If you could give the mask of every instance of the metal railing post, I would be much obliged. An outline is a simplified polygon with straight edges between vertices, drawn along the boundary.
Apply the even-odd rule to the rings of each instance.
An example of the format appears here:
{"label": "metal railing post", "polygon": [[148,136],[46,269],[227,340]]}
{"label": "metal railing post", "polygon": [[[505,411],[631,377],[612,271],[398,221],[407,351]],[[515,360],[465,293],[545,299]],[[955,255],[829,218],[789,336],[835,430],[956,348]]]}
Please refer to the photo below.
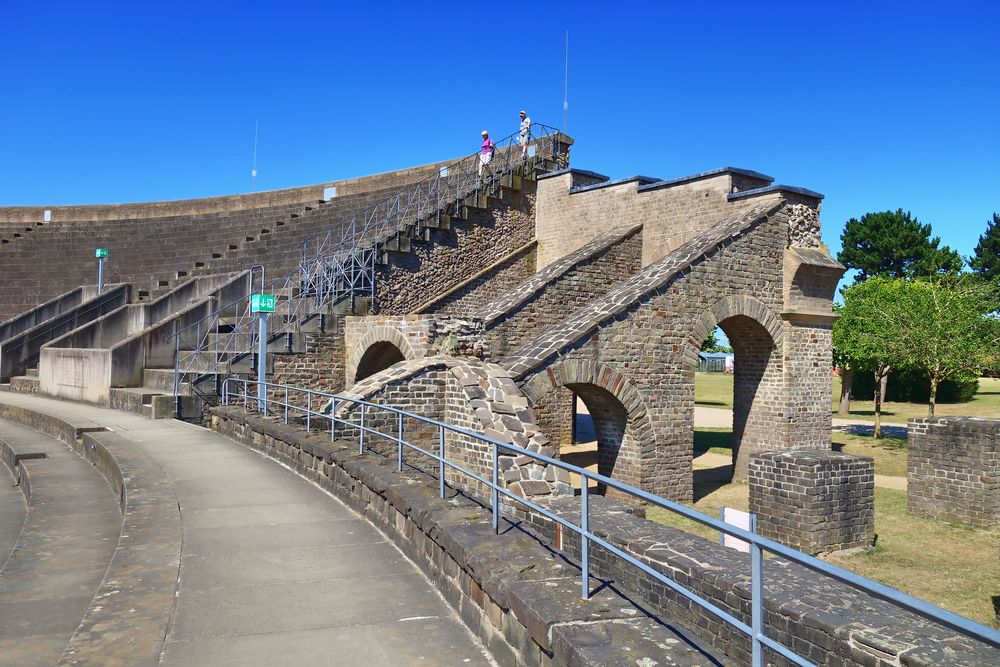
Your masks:
{"label": "metal railing post", "polygon": [[284,423],[286,424],[288,423],[289,401],[289,390],[286,385],[284,393]]}
{"label": "metal railing post", "polygon": [[492,491],[491,495],[492,513],[492,526],[495,533],[499,533],[499,515],[500,513],[498,483],[499,455],[498,446],[494,443],[492,446]]}
{"label": "metal railing post", "polygon": [[439,427],[439,454],[440,458],[439,463],[439,490],[441,499],[445,497],[445,434],[443,425]]}
{"label": "metal railing post", "polygon": [[[751,556],[751,623],[752,635],[752,667],[763,667],[763,645],[761,641],[763,634],[763,606],[764,594],[763,571],[763,549],[755,542],[750,542]],[[756,534],[756,515],[750,515],[750,532]]]}
{"label": "metal railing post", "polygon": [[590,576],[589,561],[589,540],[588,533],[590,532],[589,521],[589,481],[585,475],[581,475],[581,566],[582,570],[581,575],[581,595],[582,599],[586,600],[590,598],[589,581]]}
{"label": "metal railing post", "polygon": [[361,403],[360,420],[359,450],[359,454],[364,454],[365,426],[365,404]]}
{"label": "metal railing post", "polygon": [[403,414],[401,413],[397,413],[398,417],[397,432],[398,447],[397,454],[397,472],[402,472],[403,466],[403,430],[404,426],[403,419]]}
{"label": "metal railing post", "polygon": [[306,418],[306,428],[308,434],[311,430],[311,399],[312,393],[308,391],[307,395]]}
{"label": "metal railing post", "polygon": [[334,397],[331,402],[330,421],[330,430],[331,442],[336,439],[336,420],[335,416],[336,410],[336,400]]}

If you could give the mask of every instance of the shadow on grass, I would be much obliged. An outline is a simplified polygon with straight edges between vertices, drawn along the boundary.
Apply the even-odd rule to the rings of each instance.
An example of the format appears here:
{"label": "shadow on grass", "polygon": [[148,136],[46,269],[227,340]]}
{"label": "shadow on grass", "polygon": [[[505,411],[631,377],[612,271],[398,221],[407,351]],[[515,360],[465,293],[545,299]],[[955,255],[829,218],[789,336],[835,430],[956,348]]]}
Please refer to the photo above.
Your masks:
{"label": "shadow on grass", "polygon": [[694,444],[693,448],[695,452],[704,452],[714,448],[731,451],[732,446],[731,441],[732,431],[715,431],[695,430],[694,435]]}
{"label": "shadow on grass", "polygon": [[729,407],[729,403],[721,401],[700,400],[696,400],[696,405],[705,406],[714,406]]}
{"label": "shadow on grass", "polygon": [[708,496],[731,483],[731,476],[732,470],[731,466],[717,468],[698,470],[694,471],[693,496],[693,501],[697,502]]}

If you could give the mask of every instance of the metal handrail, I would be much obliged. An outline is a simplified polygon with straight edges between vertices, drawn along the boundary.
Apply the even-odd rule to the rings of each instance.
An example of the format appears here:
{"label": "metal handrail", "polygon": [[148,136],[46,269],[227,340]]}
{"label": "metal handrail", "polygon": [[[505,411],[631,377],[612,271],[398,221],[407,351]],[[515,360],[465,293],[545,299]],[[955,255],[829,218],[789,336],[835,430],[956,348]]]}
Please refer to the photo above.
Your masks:
{"label": "metal handrail", "polygon": [[[228,405],[231,398],[242,399],[244,410],[252,405],[263,414],[268,414],[268,404],[283,408],[285,424],[289,422],[289,411],[298,411],[304,415],[307,431],[312,431],[312,419],[328,420],[331,441],[336,440],[337,424],[359,430],[359,454],[365,453],[365,434],[397,443],[397,471],[402,472],[404,448],[434,459],[439,465],[439,494],[444,497],[446,488],[445,468],[454,470],[489,487],[491,492],[492,526],[498,532],[500,523],[500,495],[525,506],[579,535],[581,539],[581,598],[590,599],[589,549],[592,543],[614,554],[750,637],[752,644],[752,664],[756,667],[764,664],[763,648],[769,648],[797,665],[812,667],[811,663],[764,633],[764,552],[770,552],[818,573],[854,587],[996,648],[1000,648],[1000,632],[887,586],[868,579],[764,537],[622,482],[548,456],[465,429],[394,407],[357,398],[277,383],[265,383],[229,377],[223,384],[222,405]],[[751,551],[751,624],[747,624],[591,531],[589,524],[589,484],[591,480],[747,542]],[[581,476],[580,526],[563,518],[548,509],[509,491],[498,483],[500,451],[528,457]],[[490,480],[449,460],[444,449],[446,431],[486,443],[491,446],[492,466]],[[423,449],[404,440],[404,418],[416,420],[439,429],[439,454]],[[387,434],[364,424],[369,410],[382,410],[397,415],[396,434]],[[360,406],[360,420],[356,423],[337,415],[338,406]],[[289,402],[291,391],[306,395],[306,408]],[[285,400],[268,398],[270,390],[276,390]],[[257,395],[251,395],[250,387],[256,387]],[[318,404],[324,406],[318,410],[312,408]]]}
{"label": "metal handrail", "polygon": [[[428,216],[477,192],[495,188],[503,177],[522,164],[519,133],[513,133],[497,142],[490,166],[480,179],[478,173],[479,151],[438,169],[436,173],[407,186],[391,196],[354,213],[348,224],[310,238],[304,242],[299,266],[269,283],[269,290],[284,293],[271,335],[279,335],[294,329],[306,316],[320,312],[326,307],[359,295],[370,296],[374,305],[377,244],[402,231],[409,225],[420,225]],[[179,376],[186,373],[200,361],[206,361],[218,371],[222,366],[219,347],[205,351],[203,343],[227,309],[239,303],[241,299],[219,309],[176,333],[175,376],[175,395],[180,389]],[[222,353],[253,353],[256,337],[251,327],[254,318],[242,312],[232,331],[222,335]],[[535,122],[528,140],[529,160],[555,154],[561,134],[557,129]],[[197,332],[194,348],[186,357],[188,368],[182,370],[180,336],[190,334],[191,328]],[[214,363],[208,355],[215,355]],[[240,345],[245,338],[247,346]]]}

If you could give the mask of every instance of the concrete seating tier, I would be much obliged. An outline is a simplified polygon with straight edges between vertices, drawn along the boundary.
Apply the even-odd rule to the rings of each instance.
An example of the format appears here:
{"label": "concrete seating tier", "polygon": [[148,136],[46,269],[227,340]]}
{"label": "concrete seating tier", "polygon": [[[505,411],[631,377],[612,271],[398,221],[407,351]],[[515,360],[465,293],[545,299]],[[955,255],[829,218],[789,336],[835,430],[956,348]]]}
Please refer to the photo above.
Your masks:
{"label": "concrete seating tier", "polygon": [[[0,634],[0,664],[148,665],[157,664],[174,605],[180,561],[181,537],[180,515],[174,486],[157,463],[122,437],[87,419],[52,408],[44,412],[10,402],[0,402],[0,447],[9,465],[18,453],[17,471],[30,477],[30,488],[21,480],[31,509],[25,532],[44,523],[47,551],[30,559],[30,567],[0,570],[0,608],[33,610],[35,617],[20,617],[9,625],[10,641]],[[97,508],[113,519],[99,531],[93,526]],[[35,541],[22,537],[26,560]],[[46,636],[35,631],[40,627],[60,630]]]}
{"label": "concrete seating tier", "polygon": [[[0,256],[5,266],[5,281],[0,286],[0,318],[8,317],[70,288],[93,280],[96,272],[95,247],[108,248],[110,256],[106,262],[106,279],[134,283],[139,299],[154,297],[190,276],[241,270],[256,263],[271,264],[271,254],[277,258],[268,271],[288,272],[301,254],[300,242],[349,220],[354,211],[396,192],[404,184],[398,179],[374,180],[372,190],[348,194],[326,201],[317,199],[309,203],[188,215],[71,221],[36,226],[29,242],[0,244]],[[415,179],[427,175],[416,169],[409,177]]]}

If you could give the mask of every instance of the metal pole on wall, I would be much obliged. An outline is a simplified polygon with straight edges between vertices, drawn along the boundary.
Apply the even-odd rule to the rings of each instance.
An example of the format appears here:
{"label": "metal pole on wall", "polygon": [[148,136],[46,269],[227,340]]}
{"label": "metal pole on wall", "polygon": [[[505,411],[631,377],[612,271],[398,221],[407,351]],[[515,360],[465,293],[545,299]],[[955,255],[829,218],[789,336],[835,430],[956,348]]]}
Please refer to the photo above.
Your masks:
{"label": "metal pole on wall", "polygon": [[266,373],[267,333],[267,325],[268,317],[267,313],[261,312],[259,315],[259,344],[257,368],[258,393],[259,411],[263,414],[267,414],[266,401]]}
{"label": "metal pole on wall", "polygon": [[95,255],[98,260],[98,283],[97,288],[98,294],[103,294],[104,276],[104,262],[108,255],[107,249],[101,248],[96,248]]}

